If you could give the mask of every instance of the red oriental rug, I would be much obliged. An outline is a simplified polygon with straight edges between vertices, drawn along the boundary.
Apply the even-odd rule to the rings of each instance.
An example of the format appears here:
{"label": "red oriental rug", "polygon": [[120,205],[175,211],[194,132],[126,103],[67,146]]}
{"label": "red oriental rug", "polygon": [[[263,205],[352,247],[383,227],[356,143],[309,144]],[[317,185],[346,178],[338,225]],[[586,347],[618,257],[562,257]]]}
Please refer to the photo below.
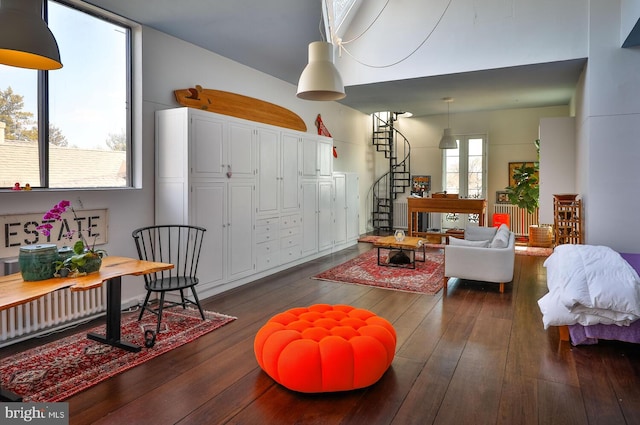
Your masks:
{"label": "red oriental rug", "polygon": [[[435,294],[443,287],[444,267],[444,258],[443,251],[439,249],[426,249],[426,255],[425,262],[416,261],[416,268],[395,267],[379,266],[377,262],[377,248],[374,248],[347,262],[317,275],[313,279],[325,280],[343,283],[356,284],[431,295]],[[422,254],[417,252],[417,259],[421,258]],[[387,250],[383,250],[383,259]]]}
{"label": "red oriental rug", "polygon": [[63,400],[100,382],[200,337],[236,319],[222,314],[204,311],[206,320],[202,320],[197,309],[172,309],[163,311],[162,329],[153,348],[144,348],[144,330],[150,329],[155,331],[156,323],[155,316],[147,314],[141,322],[137,322],[137,313],[123,315],[121,330],[122,340],[142,346],[142,350],[137,353],[129,352],[90,340],[86,336],[87,332],[95,332],[104,335],[104,325],[4,358],[0,364],[0,375],[2,387],[23,396],[24,402],[55,402]]}

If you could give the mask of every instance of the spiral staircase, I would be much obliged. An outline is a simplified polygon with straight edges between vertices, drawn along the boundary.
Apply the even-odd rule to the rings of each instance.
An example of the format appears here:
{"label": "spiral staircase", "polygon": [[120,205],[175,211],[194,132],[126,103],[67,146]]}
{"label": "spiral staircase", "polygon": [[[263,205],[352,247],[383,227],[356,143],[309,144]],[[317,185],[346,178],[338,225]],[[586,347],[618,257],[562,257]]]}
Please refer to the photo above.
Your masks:
{"label": "spiral staircase", "polygon": [[372,140],[377,152],[383,152],[389,164],[389,170],[375,181],[372,187],[372,225],[375,231],[390,231],[394,229],[393,216],[393,202],[399,194],[404,194],[411,184],[410,161],[410,143],[404,135],[394,128],[394,123],[400,113],[396,112],[381,112],[372,114],[373,134]]}

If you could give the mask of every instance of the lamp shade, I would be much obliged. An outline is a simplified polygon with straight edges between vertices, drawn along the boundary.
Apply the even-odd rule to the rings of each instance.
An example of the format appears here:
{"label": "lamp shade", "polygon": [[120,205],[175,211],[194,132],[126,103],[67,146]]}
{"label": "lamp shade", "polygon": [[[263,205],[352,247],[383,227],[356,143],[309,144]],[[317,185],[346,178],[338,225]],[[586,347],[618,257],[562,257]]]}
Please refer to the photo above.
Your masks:
{"label": "lamp shade", "polygon": [[457,149],[458,147],[456,139],[452,136],[451,132],[452,132],[451,128],[446,128],[444,130],[442,139],[440,140],[439,147],[441,149]]}
{"label": "lamp shade", "polygon": [[47,70],[58,69],[62,67],[58,45],[53,35],[45,22],[41,17],[41,4],[39,0],[0,0],[0,64],[32,69]]}
{"label": "lamp shade", "polygon": [[307,100],[326,101],[339,100],[346,96],[342,79],[333,62],[333,44],[326,42],[317,41],[309,44],[308,51],[309,60],[307,65],[300,76],[298,84],[297,97]]}

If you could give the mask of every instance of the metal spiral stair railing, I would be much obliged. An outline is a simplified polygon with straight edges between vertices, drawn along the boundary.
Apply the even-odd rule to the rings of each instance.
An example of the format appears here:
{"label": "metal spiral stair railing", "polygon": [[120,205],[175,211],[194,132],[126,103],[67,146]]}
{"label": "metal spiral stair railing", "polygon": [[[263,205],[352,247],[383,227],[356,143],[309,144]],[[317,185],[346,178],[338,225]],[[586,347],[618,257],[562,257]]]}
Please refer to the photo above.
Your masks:
{"label": "metal spiral stair railing", "polygon": [[393,203],[398,194],[405,193],[407,187],[410,187],[410,144],[406,137],[394,127],[393,123],[396,119],[396,113],[388,112],[388,119],[383,119],[377,114],[373,114],[373,144],[378,152],[384,152],[385,158],[389,159],[389,170],[375,181],[371,189],[373,205],[372,212],[372,225],[375,230],[393,230]]}

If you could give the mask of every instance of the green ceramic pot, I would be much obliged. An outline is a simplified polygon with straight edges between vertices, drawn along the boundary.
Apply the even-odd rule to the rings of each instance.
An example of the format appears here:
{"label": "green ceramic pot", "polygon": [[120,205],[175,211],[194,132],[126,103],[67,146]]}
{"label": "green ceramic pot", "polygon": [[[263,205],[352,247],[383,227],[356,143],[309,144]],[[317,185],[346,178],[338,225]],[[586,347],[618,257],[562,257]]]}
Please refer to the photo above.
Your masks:
{"label": "green ceramic pot", "polygon": [[53,277],[55,272],[55,262],[59,260],[59,256],[57,246],[53,244],[40,244],[36,245],[29,245],[20,247],[19,254],[19,264],[21,273],[24,281],[36,281],[48,279]]}

